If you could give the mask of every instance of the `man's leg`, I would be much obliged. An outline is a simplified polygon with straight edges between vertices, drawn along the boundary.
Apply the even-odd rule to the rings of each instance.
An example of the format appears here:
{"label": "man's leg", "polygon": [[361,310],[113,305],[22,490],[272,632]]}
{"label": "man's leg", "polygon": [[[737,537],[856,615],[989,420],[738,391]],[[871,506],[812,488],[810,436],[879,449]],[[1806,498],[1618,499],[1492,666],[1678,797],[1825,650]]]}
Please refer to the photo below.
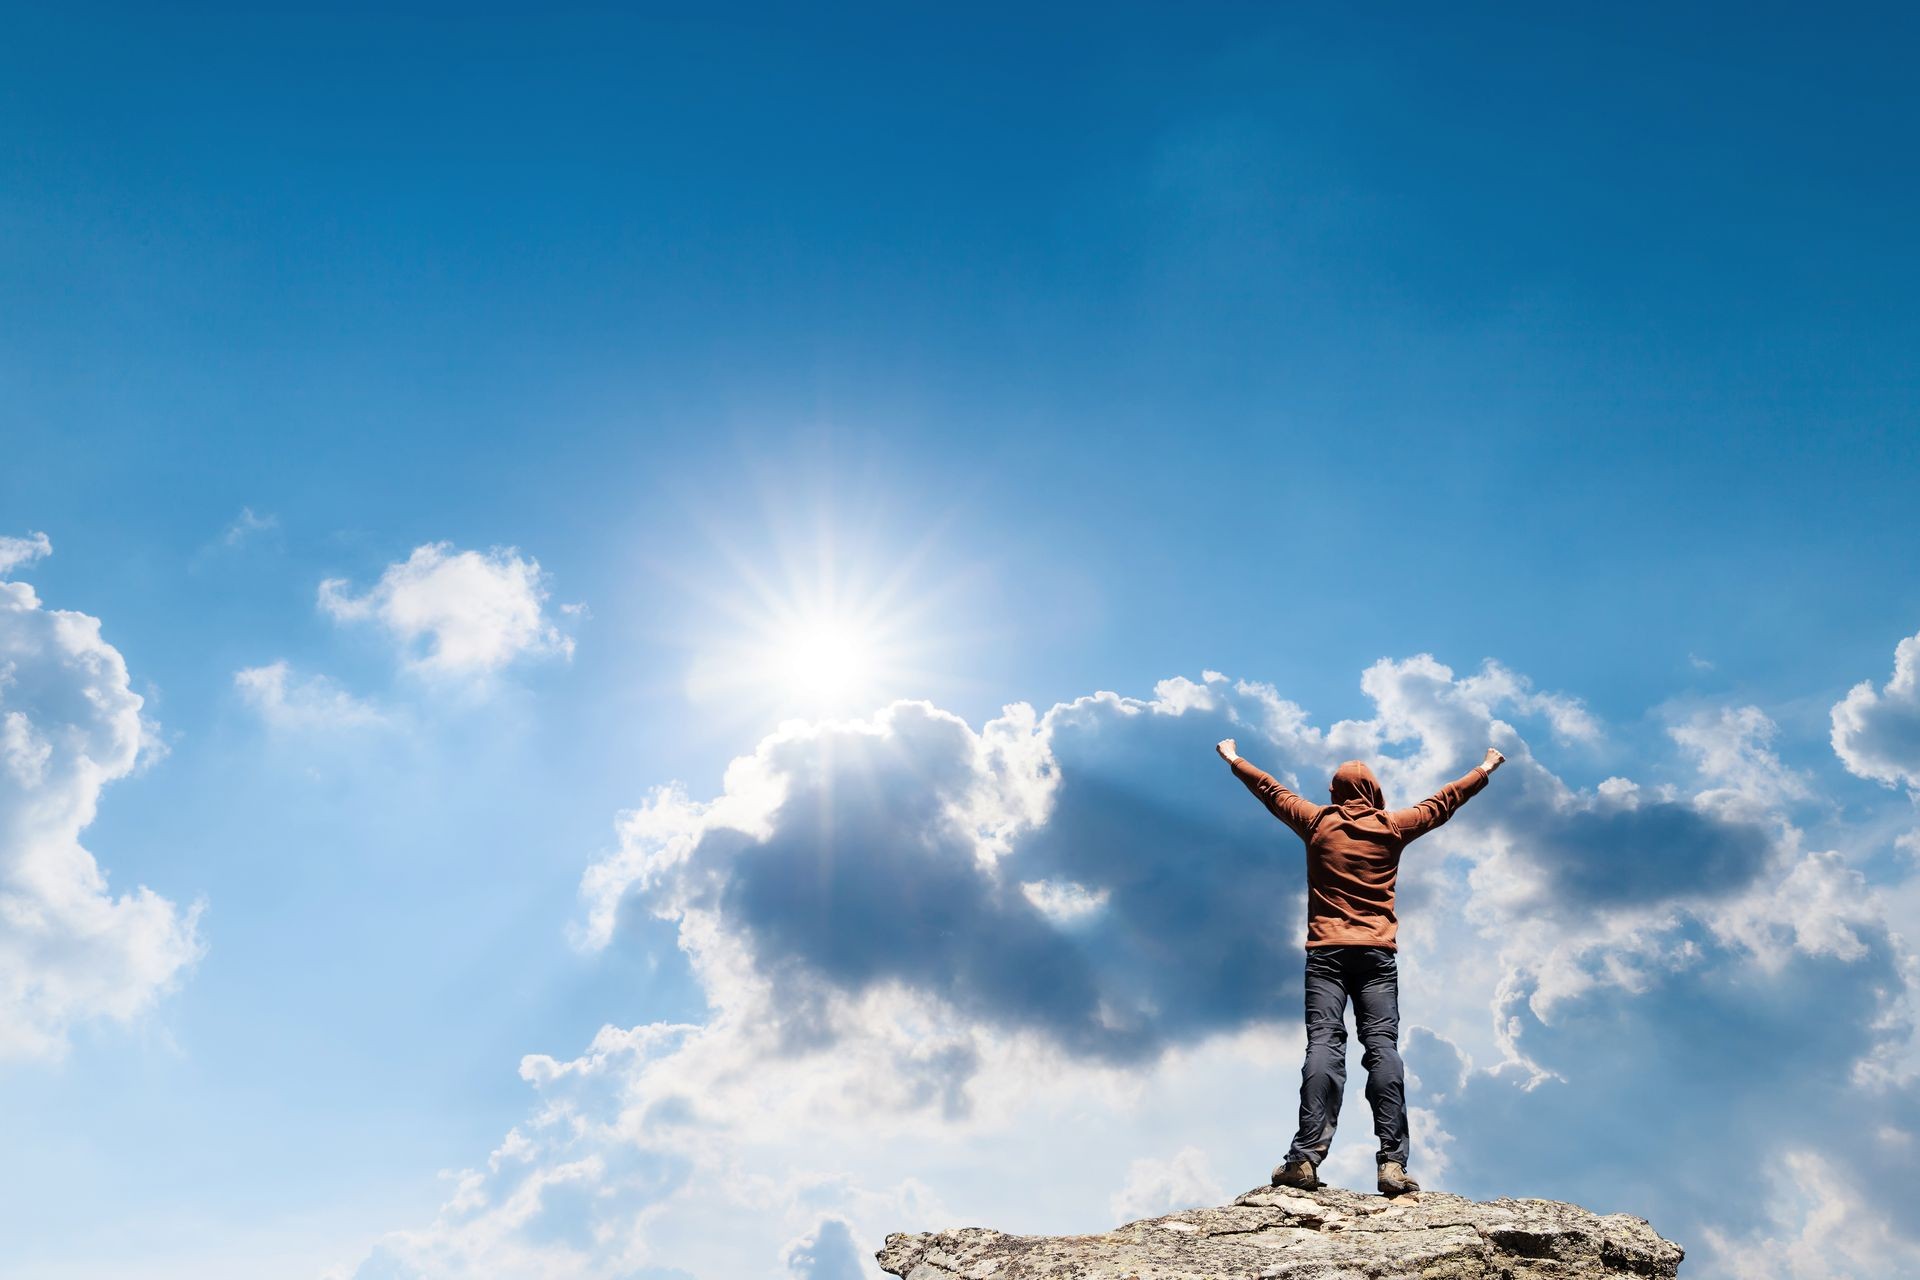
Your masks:
{"label": "man's leg", "polygon": [[1298,1129],[1286,1158],[1290,1162],[1303,1159],[1318,1167],[1325,1160],[1337,1123],[1346,1077],[1346,1031],[1344,1023],[1347,994],[1337,948],[1316,948],[1307,950],[1304,985],[1307,1046],[1302,1071]]}
{"label": "man's leg", "polygon": [[1363,1063],[1367,1072],[1366,1095],[1373,1113],[1375,1132],[1380,1144],[1376,1163],[1398,1162],[1404,1170],[1409,1157],[1409,1134],[1404,1091],[1404,1066],[1398,1051],[1397,961],[1393,950],[1375,947],[1356,955],[1352,971],[1352,993],[1357,1033],[1364,1047]]}

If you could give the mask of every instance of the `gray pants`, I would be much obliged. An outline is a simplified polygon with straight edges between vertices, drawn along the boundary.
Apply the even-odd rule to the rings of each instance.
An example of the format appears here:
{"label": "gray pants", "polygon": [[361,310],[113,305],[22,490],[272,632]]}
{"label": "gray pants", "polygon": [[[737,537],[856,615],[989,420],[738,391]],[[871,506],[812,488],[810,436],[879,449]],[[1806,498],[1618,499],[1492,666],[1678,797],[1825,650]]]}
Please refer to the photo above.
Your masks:
{"label": "gray pants", "polygon": [[1409,1163],[1409,1135],[1404,1093],[1404,1068],[1397,1046],[1399,1028],[1396,955],[1393,949],[1376,946],[1333,946],[1308,949],[1305,966],[1305,1008],[1307,1046],[1301,1085],[1298,1129],[1286,1159],[1307,1160],[1317,1166],[1325,1161],[1337,1124],[1346,1078],[1346,1004],[1351,998],[1367,1076],[1366,1092],[1379,1144],[1376,1162]]}

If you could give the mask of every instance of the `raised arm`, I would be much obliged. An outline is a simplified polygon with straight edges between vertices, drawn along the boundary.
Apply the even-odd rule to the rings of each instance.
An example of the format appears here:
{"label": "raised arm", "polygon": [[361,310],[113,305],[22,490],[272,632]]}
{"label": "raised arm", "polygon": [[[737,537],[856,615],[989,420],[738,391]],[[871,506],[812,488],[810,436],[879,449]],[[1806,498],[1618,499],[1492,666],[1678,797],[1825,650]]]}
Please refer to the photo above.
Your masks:
{"label": "raised arm", "polygon": [[1230,765],[1234,773],[1273,814],[1304,838],[1320,808],[1283,786],[1275,779],[1238,755],[1234,739],[1229,738],[1216,743],[1216,750]]}
{"label": "raised arm", "polygon": [[1410,841],[1446,822],[1461,805],[1484,788],[1493,770],[1504,762],[1504,755],[1489,746],[1485,759],[1460,778],[1447,784],[1434,795],[1412,807],[1392,811],[1387,815],[1390,822],[1406,841]]}

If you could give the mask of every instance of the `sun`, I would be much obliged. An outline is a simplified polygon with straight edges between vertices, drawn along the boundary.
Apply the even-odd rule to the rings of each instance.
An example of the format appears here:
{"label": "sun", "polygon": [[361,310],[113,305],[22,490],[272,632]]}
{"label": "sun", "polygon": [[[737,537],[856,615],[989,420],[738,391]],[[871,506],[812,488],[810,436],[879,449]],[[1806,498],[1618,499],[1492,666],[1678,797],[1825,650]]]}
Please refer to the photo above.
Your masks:
{"label": "sun", "polygon": [[831,717],[867,714],[894,697],[919,695],[927,677],[911,660],[923,648],[910,623],[912,615],[882,594],[804,591],[786,583],[786,591],[735,603],[729,625],[709,628],[689,670],[686,691],[697,703],[727,703],[758,718]]}
{"label": "sun", "polygon": [[703,732],[730,739],[791,721],[865,719],[899,699],[921,699],[940,704],[978,694],[985,684],[975,667],[1005,639],[988,602],[989,570],[975,555],[944,540],[963,511],[929,504],[903,509],[882,483],[834,498],[825,484],[790,474],[761,474],[739,491],[701,496],[691,489],[684,500],[685,523],[705,535],[705,547],[682,545],[672,557],[647,556],[662,581],[679,585],[681,594],[660,600],[655,635],[685,657],[674,678]]}
{"label": "sun", "polygon": [[783,639],[775,641],[778,650],[764,676],[804,701],[815,704],[842,704],[868,690],[876,673],[876,655],[872,641],[855,622],[830,618],[805,622]]}

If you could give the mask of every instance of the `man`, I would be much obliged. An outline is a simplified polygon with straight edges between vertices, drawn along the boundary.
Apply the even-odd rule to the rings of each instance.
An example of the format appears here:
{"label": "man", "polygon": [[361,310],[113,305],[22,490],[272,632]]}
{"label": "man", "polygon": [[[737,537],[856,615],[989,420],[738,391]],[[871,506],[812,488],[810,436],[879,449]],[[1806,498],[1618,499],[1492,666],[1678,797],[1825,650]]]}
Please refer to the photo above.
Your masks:
{"label": "man", "polygon": [[1342,762],[1331,777],[1329,805],[1313,805],[1240,756],[1231,737],[1215,747],[1250,791],[1307,843],[1308,906],[1305,975],[1306,1056],[1302,1071],[1298,1129],[1283,1163],[1272,1172],[1271,1184],[1313,1189],[1322,1186],[1315,1169],[1325,1160],[1337,1123],[1346,1076],[1345,1006],[1351,997],[1368,1077],[1366,1090],[1379,1143],[1377,1185],[1382,1194],[1396,1196],[1420,1190],[1406,1171],[1409,1155],[1402,1061],[1398,1053],[1397,928],[1393,891],[1404,845],[1445,822],[1461,804],[1481,790],[1505,756],[1490,746],[1483,762],[1414,807],[1388,811],[1375,776],[1363,761]]}

